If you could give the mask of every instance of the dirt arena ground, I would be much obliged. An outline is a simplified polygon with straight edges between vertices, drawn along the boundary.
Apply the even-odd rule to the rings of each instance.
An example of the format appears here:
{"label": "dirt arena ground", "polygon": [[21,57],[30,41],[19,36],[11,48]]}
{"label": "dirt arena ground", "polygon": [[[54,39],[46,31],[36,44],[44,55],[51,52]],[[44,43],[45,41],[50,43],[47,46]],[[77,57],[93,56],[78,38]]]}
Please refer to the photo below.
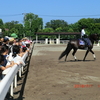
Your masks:
{"label": "dirt arena ground", "polygon": [[59,62],[58,58],[62,52],[66,47],[66,45],[43,45],[35,44],[32,57],[31,56],[31,60],[28,74],[25,87],[23,96],[23,100],[100,100],[100,48],[99,46],[95,46],[94,51],[97,59],[95,62],[91,53],[89,53],[86,59],[87,60],[83,62],[82,60],[84,56],[85,52],[85,50],[78,50],[76,54],[78,61],[74,61],[73,57],[70,52],[66,63],[64,60],[64,58],[62,58]]}

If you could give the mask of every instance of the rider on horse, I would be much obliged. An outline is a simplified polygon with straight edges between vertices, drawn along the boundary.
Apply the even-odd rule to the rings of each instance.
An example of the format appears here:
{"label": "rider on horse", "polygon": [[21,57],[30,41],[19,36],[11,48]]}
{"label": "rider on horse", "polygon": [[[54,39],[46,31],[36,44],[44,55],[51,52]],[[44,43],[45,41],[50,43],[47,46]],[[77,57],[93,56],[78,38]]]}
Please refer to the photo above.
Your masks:
{"label": "rider on horse", "polygon": [[88,46],[90,45],[90,41],[88,37],[85,32],[84,28],[82,28],[81,32],[81,36],[82,40],[86,43],[84,44]]}

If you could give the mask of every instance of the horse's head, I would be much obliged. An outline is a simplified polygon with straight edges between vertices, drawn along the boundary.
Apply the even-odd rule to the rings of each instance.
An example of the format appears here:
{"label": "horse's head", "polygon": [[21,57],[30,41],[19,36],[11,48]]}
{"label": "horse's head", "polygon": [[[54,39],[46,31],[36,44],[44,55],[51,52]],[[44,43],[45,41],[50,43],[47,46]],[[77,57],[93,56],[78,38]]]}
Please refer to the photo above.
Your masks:
{"label": "horse's head", "polygon": [[90,39],[94,40],[97,44],[99,40],[99,34],[95,33],[96,34],[91,34],[90,37]]}

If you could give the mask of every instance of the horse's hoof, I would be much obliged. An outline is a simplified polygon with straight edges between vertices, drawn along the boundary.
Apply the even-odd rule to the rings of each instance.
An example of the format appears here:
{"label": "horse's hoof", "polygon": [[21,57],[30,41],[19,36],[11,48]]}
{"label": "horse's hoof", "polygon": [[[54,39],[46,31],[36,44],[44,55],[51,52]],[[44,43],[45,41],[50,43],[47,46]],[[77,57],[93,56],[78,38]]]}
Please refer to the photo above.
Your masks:
{"label": "horse's hoof", "polygon": [[77,59],[74,60],[77,61]]}
{"label": "horse's hoof", "polygon": [[96,59],[97,58],[94,58],[94,62]]}
{"label": "horse's hoof", "polygon": [[66,58],[65,61],[66,63]]}
{"label": "horse's hoof", "polygon": [[77,59],[74,60],[77,61]]}

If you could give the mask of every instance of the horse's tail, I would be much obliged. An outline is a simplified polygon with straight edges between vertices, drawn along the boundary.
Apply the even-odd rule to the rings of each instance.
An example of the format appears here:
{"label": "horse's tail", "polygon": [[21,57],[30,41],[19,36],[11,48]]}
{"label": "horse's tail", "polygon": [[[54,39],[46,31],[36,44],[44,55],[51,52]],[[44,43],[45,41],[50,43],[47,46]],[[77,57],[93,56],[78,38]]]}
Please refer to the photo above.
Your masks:
{"label": "horse's tail", "polygon": [[71,51],[72,47],[69,41],[68,44],[65,50],[66,51],[63,51],[59,57],[59,60],[66,55],[68,56],[69,52]]}

